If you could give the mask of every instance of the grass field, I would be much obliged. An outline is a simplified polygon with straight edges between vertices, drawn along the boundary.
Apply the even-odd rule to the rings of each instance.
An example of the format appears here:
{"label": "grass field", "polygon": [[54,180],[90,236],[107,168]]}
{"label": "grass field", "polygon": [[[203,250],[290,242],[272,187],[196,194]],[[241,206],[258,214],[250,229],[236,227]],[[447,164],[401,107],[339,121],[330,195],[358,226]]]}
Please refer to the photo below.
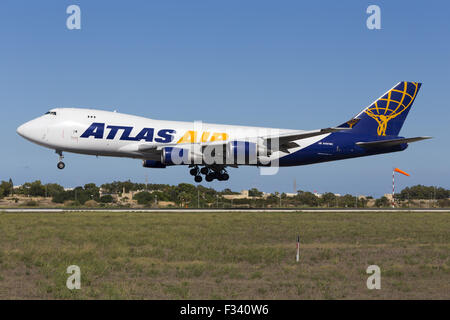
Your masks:
{"label": "grass field", "polygon": [[[101,213],[88,212],[84,213],[0,213],[0,299],[87,299],[326,299],[384,299],[401,298],[450,299],[450,213],[357,213],[259,213],[245,212],[223,213]],[[69,290],[66,286],[67,275],[66,270],[69,265],[78,265],[81,269],[81,290]],[[366,268],[374,263],[381,268],[381,290],[368,290]],[[300,263],[295,262],[296,234],[301,236]]]}

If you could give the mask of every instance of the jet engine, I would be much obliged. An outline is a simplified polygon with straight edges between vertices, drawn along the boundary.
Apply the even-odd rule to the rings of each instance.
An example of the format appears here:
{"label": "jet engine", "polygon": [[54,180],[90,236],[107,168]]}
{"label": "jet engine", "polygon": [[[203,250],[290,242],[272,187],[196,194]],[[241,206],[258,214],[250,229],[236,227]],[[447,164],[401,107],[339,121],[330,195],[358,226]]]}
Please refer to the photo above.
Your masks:
{"label": "jet engine", "polygon": [[186,148],[168,147],[162,148],[161,158],[161,162],[166,165],[194,164],[201,164],[203,159],[201,152],[197,152],[193,150]]}
{"label": "jet engine", "polygon": [[166,165],[160,162],[161,161],[149,160],[144,160],[143,163],[143,167],[148,168],[166,168]]}

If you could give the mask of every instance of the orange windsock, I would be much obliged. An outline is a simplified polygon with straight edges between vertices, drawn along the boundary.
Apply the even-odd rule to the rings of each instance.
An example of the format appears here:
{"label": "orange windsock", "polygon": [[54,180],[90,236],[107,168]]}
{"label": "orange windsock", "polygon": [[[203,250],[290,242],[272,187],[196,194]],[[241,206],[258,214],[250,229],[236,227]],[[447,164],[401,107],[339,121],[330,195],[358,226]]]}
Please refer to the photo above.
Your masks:
{"label": "orange windsock", "polygon": [[411,175],[397,168],[395,168],[394,171],[402,174],[408,176],[409,176]]}

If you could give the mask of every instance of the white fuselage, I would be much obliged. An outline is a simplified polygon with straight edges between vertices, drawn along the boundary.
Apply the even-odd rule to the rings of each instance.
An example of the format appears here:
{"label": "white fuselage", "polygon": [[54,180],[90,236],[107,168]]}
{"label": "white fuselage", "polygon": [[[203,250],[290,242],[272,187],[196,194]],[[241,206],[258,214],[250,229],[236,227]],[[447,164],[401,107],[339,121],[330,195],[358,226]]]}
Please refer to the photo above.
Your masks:
{"label": "white fuselage", "polygon": [[[196,122],[169,121],[157,120],[114,112],[90,109],[72,108],[57,108],[51,110],[46,114],[22,125],[17,130],[20,135],[35,143],[51,149],[89,155],[124,157],[146,159],[149,157],[138,150],[141,145],[155,146],[180,145],[196,142],[205,142],[241,140],[256,140],[260,137],[270,135],[288,133],[294,130],[216,124]],[[318,141],[327,135],[322,135],[302,140],[302,148]],[[270,157],[276,158],[283,155],[277,152]],[[97,127],[90,131],[91,135],[87,132],[92,124]]]}

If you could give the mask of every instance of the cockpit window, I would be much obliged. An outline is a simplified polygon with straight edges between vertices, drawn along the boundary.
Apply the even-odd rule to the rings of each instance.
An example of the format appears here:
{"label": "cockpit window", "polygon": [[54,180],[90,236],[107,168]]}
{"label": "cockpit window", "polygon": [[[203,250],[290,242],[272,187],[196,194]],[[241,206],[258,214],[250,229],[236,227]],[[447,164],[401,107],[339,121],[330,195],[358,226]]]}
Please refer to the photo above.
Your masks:
{"label": "cockpit window", "polygon": [[52,111],[49,111],[44,114],[46,114],[55,115],[56,117],[56,112]]}

